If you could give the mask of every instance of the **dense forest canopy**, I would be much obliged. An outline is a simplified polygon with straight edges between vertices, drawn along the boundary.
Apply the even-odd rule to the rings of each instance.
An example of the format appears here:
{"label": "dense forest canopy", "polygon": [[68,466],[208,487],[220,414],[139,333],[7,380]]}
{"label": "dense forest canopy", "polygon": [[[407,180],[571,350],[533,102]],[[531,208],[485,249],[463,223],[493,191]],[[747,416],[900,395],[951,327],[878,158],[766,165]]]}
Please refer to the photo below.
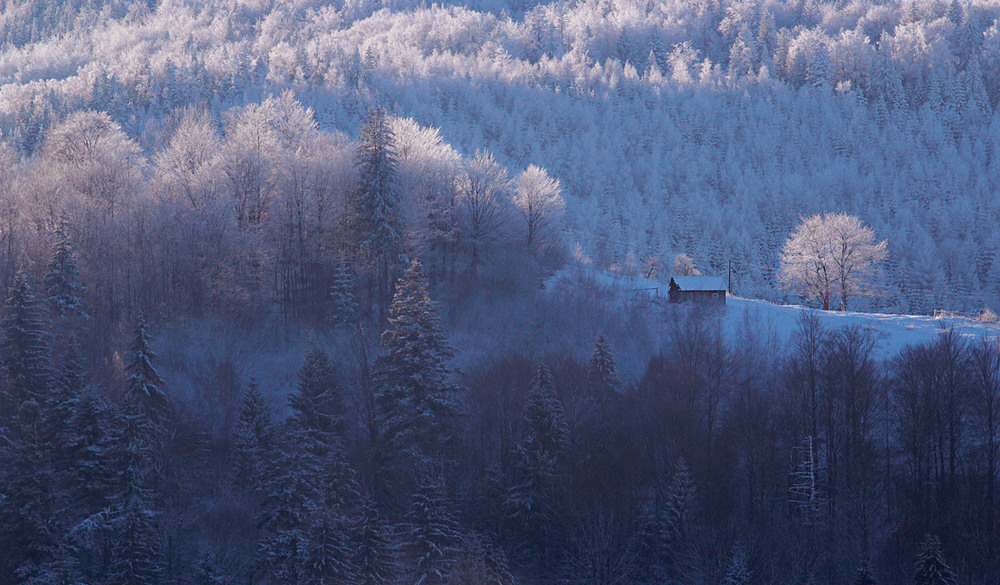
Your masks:
{"label": "dense forest canopy", "polygon": [[[149,193],[162,186],[152,164],[174,139],[182,107],[205,109],[211,138],[229,137],[235,112],[290,90],[334,142],[356,134],[369,106],[379,104],[436,132],[465,157],[484,149],[513,171],[535,164],[560,181],[567,204],[565,236],[588,260],[626,271],[685,252],[709,273],[719,273],[732,258],[737,292],[782,300],[775,273],[779,249],[801,216],[830,212],[856,214],[890,245],[873,308],[922,313],[941,308],[971,311],[998,304],[996,169],[997,127],[994,109],[1000,97],[1000,5],[957,1],[896,3],[581,1],[534,5],[481,2],[470,4],[263,2],[5,3],[0,33],[6,48],[0,60],[0,125],[17,158],[36,161],[54,129],[80,110],[104,111],[138,147],[134,178]],[[337,174],[338,158],[312,154]]]}
{"label": "dense forest canopy", "polygon": [[731,265],[735,293],[775,300],[803,298],[779,286],[780,251],[797,225],[810,215],[860,226],[874,271],[840,275],[839,305],[900,312],[973,311],[999,307],[1000,4],[987,2],[631,1],[420,3],[412,1],[10,2],[0,4],[0,289],[6,294],[0,325],[0,582],[21,585],[306,585],[522,585],[996,583],[1000,570],[996,487],[1000,470],[1000,341],[943,328],[928,340],[888,353],[874,321],[828,329],[809,311],[780,335],[766,312],[725,313],[663,303],[646,288],[675,273],[717,276]]}

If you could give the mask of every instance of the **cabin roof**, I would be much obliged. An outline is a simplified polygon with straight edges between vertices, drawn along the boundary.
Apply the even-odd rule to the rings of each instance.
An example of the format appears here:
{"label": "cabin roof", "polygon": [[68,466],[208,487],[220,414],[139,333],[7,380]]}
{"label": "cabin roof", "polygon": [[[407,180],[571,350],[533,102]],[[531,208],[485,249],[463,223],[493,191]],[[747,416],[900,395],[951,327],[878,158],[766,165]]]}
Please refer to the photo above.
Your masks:
{"label": "cabin roof", "polygon": [[671,283],[675,285],[682,291],[725,291],[726,287],[722,277],[712,276],[672,276]]}

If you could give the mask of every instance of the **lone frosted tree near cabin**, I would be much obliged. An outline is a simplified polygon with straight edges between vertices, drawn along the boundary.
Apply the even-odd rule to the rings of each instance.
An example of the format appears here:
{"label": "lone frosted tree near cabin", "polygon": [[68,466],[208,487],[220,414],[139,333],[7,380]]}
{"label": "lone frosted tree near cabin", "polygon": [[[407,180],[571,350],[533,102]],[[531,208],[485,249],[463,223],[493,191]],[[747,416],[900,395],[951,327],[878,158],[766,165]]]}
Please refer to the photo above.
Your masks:
{"label": "lone frosted tree near cabin", "polygon": [[810,217],[804,220],[786,241],[781,253],[780,281],[783,287],[800,291],[803,295],[818,300],[824,310],[829,310],[832,298],[840,296],[840,310],[846,310],[849,296],[867,294],[866,282],[872,273],[873,266],[886,257],[886,241],[876,242],[873,230],[865,225],[856,217],[845,214],[824,214]]}

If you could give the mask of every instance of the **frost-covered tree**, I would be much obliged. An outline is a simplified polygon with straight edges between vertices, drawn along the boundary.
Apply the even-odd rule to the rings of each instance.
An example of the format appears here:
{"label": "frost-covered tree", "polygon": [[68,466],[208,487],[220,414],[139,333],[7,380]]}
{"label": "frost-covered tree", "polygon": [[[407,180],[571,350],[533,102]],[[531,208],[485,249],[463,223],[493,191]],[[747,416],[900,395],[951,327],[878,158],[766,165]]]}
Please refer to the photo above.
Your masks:
{"label": "frost-covered tree", "polygon": [[361,503],[357,522],[353,530],[354,560],[358,573],[358,585],[385,585],[392,582],[398,570],[397,553],[390,540],[389,526],[382,520],[373,501],[366,498]]}
{"label": "frost-covered tree", "polygon": [[53,315],[60,317],[71,315],[84,315],[82,304],[82,297],[86,289],[80,280],[80,276],[77,264],[76,244],[71,240],[67,232],[67,225],[65,221],[61,221],[54,233],[56,239],[56,243],[48,265],[48,271],[44,278],[44,285],[46,300]]}
{"label": "frost-covered tree", "polygon": [[404,220],[397,176],[397,158],[392,130],[389,123],[389,114],[380,106],[371,110],[359,137],[357,159],[359,182],[357,189],[352,195],[352,224],[356,246],[374,274],[375,284],[375,301],[378,307],[380,323],[384,322],[389,306],[392,281],[398,272],[404,245]]}
{"label": "frost-covered tree", "polygon": [[233,458],[232,462],[233,480],[236,485],[248,488],[257,487],[267,463],[266,456],[271,444],[273,436],[270,413],[255,379],[251,379],[244,394],[239,413],[239,417],[233,437]]}
{"label": "frost-covered tree", "polygon": [[407,529],[404,545],[409,555],[413,582],[423,585],[443,585],[449,582],[449,578],[461,540],[458,525],[451,513],[451,507],[445,496],[443,481],[429,472],[421,479],[406,517]]}
{"label": "frost-covered tree", "polygon": [[344,425],[343,399],[336,381],[336,376],[327,355],[316,341],[311,341],[304,362],[299,374],[299,380],[296,390],[288,399],[293,412],[290,422],[291,428],[298,432],[317,433],[321,441],[329,443],[342,434]]}
{"label": "frost-covered tree", "polygon": [[107,582],[111,585],[155,585],[161,582],[163,570],[160,554],[161,547],[153,520],[154,514],[145,501],[137,494],[133,494],[122,505],[112,523],[111,546],[112,559]]}
{"label": "frost-covered tree", "polygon": [[349,324],[354,320],[357,310],[357,304],[355,300],[355,281],[353,272],[348,262],[342,257],[337,264],[329,291],[330,299],[330,318],[335,325],[341,326]]}
{"label": "frost-covered tree", "polygon": [[436,305],[430,298],[421,264],[414,260],[398,283],[391,309],[388,329],[381,335],[386,354],[375,363],[378,374],[376,400],[382,456],[389,459],[410,458],[412,463],[427,458],[435,459],[444,456],[456,439],[455,418],[458,413],[457,388],[448,381],[450,373],[447,364],[452,354],[440,325]]}
{"label": "frost-covered tree", "polygon": [[458,187],[458,208],[462,228],[471,246],[471,271],[476,274],[482,262],[482,256],[487,246],[495,240],[501,227],[506,221],[510,203],[508,170],[498,163],[490,151],[477,151],[474,157],[465,160]]}
{"label": "frost-covered tree", "polygon": [[927,535],[921,545],[916,561],[916,566],[913,579],[914,585],[953,585],[957,584],[957,578],[953,570],[944,562],[940,539],[935,535]]}
{"label": "frost-covered tree", "polygon": [[146,319],[142,312],[136,316],[133,340],[130,349],[131,356],[127,365],[126,371],[129,376],[125,391],[126,406],[133,413],[141,413],[151,421],[155,421],[164,414],[167,407],[167,398],[161,387],[165,383],[157,372],[153,363],[156,356],[151,347],[151,338],[148,333]]}
{"label": "frost-covered tree", "polygon": [[6,315],[3,322],[5,336],[0,348],[0,356],[9,384],[6,413],[15,412],[26,399],[40,400],[46,391],[52,375],[45,318],[42,307],[31,286],[27,274],[22,271],[17,276],[6,305]]}
{"label": "frost-covered tree", "polygon": [[525,221],[527,232],[526,246],[530,247],[543,240],[548,231],[560,220],[565,208],[565,202],[561,194],[559,179],[552,179],[545,170],[534,165],[530,165],[513,180],[513,202]]}
{"label": "frost-covered tree", "polygon": [[698,276],[702,274],[697,268],[692,258],[688,255],[684,253],[679,253],[674,258],[672,266],[673,275],[682,276]]}
{"label": "frost-covered tree", "polygon": [[732,551],[726,572],[722,582],[723,585],[748,585],[751,579],[751,575],[747,563],[747,553],[745,545],[739,541],[733,547]]}
{"label": "frost-covered tree", "polygon": [[867,294],[869,290],[867,281],[871,276],[875,265],[886,257],[886,241],[876,242],[872,228],[864,226],[858,218],[845,214],[823,214],[806,218],[787,239],[782,249],[780,279],[783,286],[800,292],[805,296],[818,300],[824,310],[828,310],[833,299],[839,297],[841,310],[846,310],[849,298],[854,295]]}

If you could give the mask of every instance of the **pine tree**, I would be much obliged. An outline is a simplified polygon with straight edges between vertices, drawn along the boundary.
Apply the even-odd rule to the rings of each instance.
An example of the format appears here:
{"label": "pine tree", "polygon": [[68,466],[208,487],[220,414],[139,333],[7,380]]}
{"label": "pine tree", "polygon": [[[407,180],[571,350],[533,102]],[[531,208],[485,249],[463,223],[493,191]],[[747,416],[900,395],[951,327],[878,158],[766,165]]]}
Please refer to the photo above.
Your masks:
{"label": "pine tree", "polygon": [[389,303],[391,282],[398,269],[403,250],[404,228],[397,174],[397,160],[394,148],[394,139],[386,111],[379,106],[369,111],[369,116],[359,138],[357,166],[359,171],[360,183],[353,202],[353,224],[356,241],[362,256],[366,258],[374,273],[379,322],[384,322]]}
{"label": "pine tree", "polygon": [[355,318],[357,311],[357,304],[354,297],[355,282],[353,273],[346,259],[342,257],[337,265],[330,290],[331,310],[330,317],[335,326],[342,326],[350,324]]}
{"label": "pine tree", "polygon": [[916,560],[916,568],[913,581],[914,585],[956,585],[957,577],[950,567],[944,562],[940,539],[934,535],[927,535],[922,544]]}
{"label": "pine tree", "polygon": [[25,400],[43,398],[51,379],[51,368],[45,320],[39,303],[33,292],[27,276],[24,272],[19,272],[16,277],[12,292],[7,301],[7,314],[4,320],[6,336],[0,347],[0,354],[9,385],[8,395],[4,397],[6,404],[3,412],[8,413],[16,412]]}
{"label": "pine tree", "polygon": [[449,370],[446,364],[451,354],[438,320],[436,304],[430,299],[420,263],[414,260],[398,285],[392,304],[388,329],[381,335],[386,354],[376,362],[378,381],[376,400],[379,418],[382,459],[391,460],[406,456],[413,464],[429,458],[441,458],[455,440],[453,424],[458,410],[455,387],[448,382]]}
{"label": "pine tree", "polygon": [[512,521],[520,548],[537,567],[543,579],[548,572],[559,513],[558,497],[563,470],[560,459],[568,444],[568,427],[561,403],[556,396],[552,376],[545,364],[539,364],[527,398],[522,421],[523,437],[518,446],[511,484],[507,491],[504,505]]}
{"label": "pine tree", "polygon": [[71,241],[66,230],[66,222],[61,221],[55,232],[56,244],[48,265],[48,272],[44,278],[44,286],[46,297],[51,313],[57,317],[63,317],[71,315],[85,316],[82,305],[82,297],[85,292],[85,288],[81,282],[77,265],[76,244]]}
{"label": "pine tree", "polygon": [[615,361],[606,337],[600,334],[595,343],[595,348],[587,367],[587,381],[590,394],[602,410],[606,410],[613,402],[617,395],[618,380]]}
{"label": "pine tree", "polygon": [[397,571],[396,556],[389,539],[388,528],[381,519],[373,502],[366,498],[361,504],[357,523],[355,527],[353,540],[355,553],[354,561],[358,571],[358,585],[385,585],[392,582]]}
{"label": "pine tree", "polygon": [[125,396],[126,406],[130,411],[144,414],[150,422],[158,421],[167,408],[166,396],[161,388],[164,382],[153,366],[153,361],[156,356],[150,346],[151,339],[147,332],[147,325],[143,314],[139,313],[136,318],[134,338],[131,348],[131,357],[127,367],[128,379]]}
{"label": "pine tree", "polygon": [[112,585],[154,585],[160,582],[162,574],[162,567],[160,563],[160,547],[153,520],[153,514],[143,498],[137,494],[132,494],[123,504],[113,524],[112,543],[112,553],[113,557],[108,582]]}
{"label": "pine tree", "polygon": [[457,524],[449,511],[449,506],[444,494],[443,481],[431,474],[427,474],[421,481],[412,501],[411,507],[407,515],[408,530],[405,546],[412,561],[413,582],[420,585],[442,585],[447,582],[461,538],[458,532]]}
{"label": "pine tree", "polygon": [[255,379],[251,379],[243,398],[233,439],[233,480],[235,485],[247,488],[258,486],[261,479],[265,463],[265,455],[269,449],[272,437],[271,418]]}
{"label": "pine tree", "polygon": [[291,395],[289,400],[293,413],[290,422],[291,428],[297,432],[319,433],[321,441],[328,442],[343,433],[343,402],[333,369],[326,354],[314,340],[311,342],[299,375],[299,382],[295,393]]}

